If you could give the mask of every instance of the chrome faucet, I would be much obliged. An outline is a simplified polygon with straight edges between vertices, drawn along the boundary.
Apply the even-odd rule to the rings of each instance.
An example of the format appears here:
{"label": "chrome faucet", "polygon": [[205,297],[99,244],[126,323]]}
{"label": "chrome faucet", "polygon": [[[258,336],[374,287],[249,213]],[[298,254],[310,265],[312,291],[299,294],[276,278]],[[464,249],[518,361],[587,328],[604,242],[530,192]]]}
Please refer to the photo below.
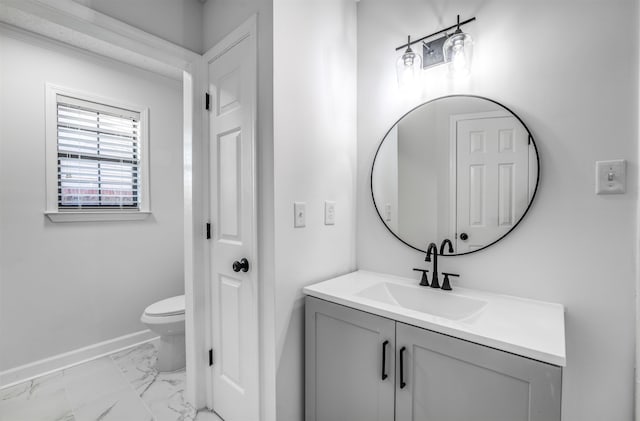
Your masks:
{"label": "chrome faucet", "polygon": [[436,244],[432,242],[428,246],[426,255],[425,260],[427,262],[431,262],[431,257],[433,254],[433,268],[432,273],[433,271],[432,279],[430,287],[435,288],[440,288],[438,277],[437,258],[438,254],[438,250]]}

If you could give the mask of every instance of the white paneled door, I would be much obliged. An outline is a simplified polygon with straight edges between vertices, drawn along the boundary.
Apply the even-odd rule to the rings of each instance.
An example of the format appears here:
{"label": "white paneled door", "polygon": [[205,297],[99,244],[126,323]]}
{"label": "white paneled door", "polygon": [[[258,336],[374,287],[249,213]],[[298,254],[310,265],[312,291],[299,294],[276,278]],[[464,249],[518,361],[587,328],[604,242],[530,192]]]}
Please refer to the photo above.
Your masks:
{"label": "white paneled door", "polygon": [[527,208],[529,201],[529,137],[527,132],[517,119],[511,116],[497,116],[487,113],[487,115],[463,118],[458,117],[456,123],[457,165],[457,184],[456,251],[460,253],[469,252],[489,244],[503,236],[516,224]]}
{"label": "white paneled door", "polygon": [[256,43],[255,18],[232,33],[206,54],[209,100],[208,125],[211,233],[209,295],[211,342],[213,350],[213,362],[210,375],[212,408],[226,421],[257,421],[259,417],[258,291],[256,239],[255,144],[256,74]]}

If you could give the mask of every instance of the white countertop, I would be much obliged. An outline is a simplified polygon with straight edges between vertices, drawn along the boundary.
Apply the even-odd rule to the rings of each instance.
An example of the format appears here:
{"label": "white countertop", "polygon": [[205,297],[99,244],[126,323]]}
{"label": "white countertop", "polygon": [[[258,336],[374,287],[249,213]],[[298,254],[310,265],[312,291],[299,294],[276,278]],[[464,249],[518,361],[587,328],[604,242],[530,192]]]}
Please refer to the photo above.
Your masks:
{"label": "white countertop", "polygon": [[487,301],[487,304],[482,311],[466,319],[456,321],[358,296],[357,294],[367,288],[382,282],[414,286],[418,285],[419,280],[365,271],[358,271],[303,288],[303,292],[308,295],[412,325],[558,366],[566,366],[564,322],[564,306],[554,303],[544,302],[456,287],[453,291],[433,290],[437,293],[458,295]]}

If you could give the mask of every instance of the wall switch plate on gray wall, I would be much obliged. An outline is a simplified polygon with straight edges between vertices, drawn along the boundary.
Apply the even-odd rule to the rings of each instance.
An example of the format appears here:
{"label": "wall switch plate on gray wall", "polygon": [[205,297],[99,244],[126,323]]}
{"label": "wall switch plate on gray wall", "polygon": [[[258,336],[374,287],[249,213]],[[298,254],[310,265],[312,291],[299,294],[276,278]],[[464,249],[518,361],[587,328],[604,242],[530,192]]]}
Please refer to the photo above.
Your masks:
{"label": "wall switch plate on gray wall", "polygon": [[325,201],[325,222],[324,220],[325,225],[335,225],[336,218],[335,211],[335,202],[331,201]]}
{"label": "wall switch plate on gray wall", "polygon": [[626,160],[611,160],[607,161],[596,161],[596,194],[624,194],[626,191]]}
{"label": "wall switch plate on gray wall", "polygon": [[301,228],[306,226],[306,202],[294,202],[294,228]]}

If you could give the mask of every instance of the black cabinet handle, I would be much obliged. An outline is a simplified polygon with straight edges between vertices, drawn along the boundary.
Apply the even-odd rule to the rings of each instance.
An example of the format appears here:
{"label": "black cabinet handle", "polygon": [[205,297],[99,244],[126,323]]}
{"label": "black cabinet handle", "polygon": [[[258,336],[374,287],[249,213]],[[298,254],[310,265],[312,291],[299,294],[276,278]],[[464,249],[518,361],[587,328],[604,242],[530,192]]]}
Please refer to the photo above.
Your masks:
{"label": "black cabinet handle", "polygon": [[460,237],[461,240],[465,241],[469,238],[467,233],[463,233],[465,232],[461,233],[459,237]]}
{"label": "black cabinet handle", "polygon": [[386,372],[386,358],[387,360],[386,353],[387,347],[390,341],[386,340],[385,340],[382,345],[382,375],[380,379],[385,380],[388,376]]}
{"label": "black cabinet handle", "polygon": [[400,388],[402,389],[406,387],[406,383],[404,377],[404,352],[406,351],[406,347],[402,347],[400,350]]}
{"label": "black cabinet handle", "polygon": [[247,259],[246,258],[242,258],[238,263],[238,261],[234,261],[232,267],[234,272],[238,272],[242,270],[243,272],[247,272],[249,269],[249,263]]}

